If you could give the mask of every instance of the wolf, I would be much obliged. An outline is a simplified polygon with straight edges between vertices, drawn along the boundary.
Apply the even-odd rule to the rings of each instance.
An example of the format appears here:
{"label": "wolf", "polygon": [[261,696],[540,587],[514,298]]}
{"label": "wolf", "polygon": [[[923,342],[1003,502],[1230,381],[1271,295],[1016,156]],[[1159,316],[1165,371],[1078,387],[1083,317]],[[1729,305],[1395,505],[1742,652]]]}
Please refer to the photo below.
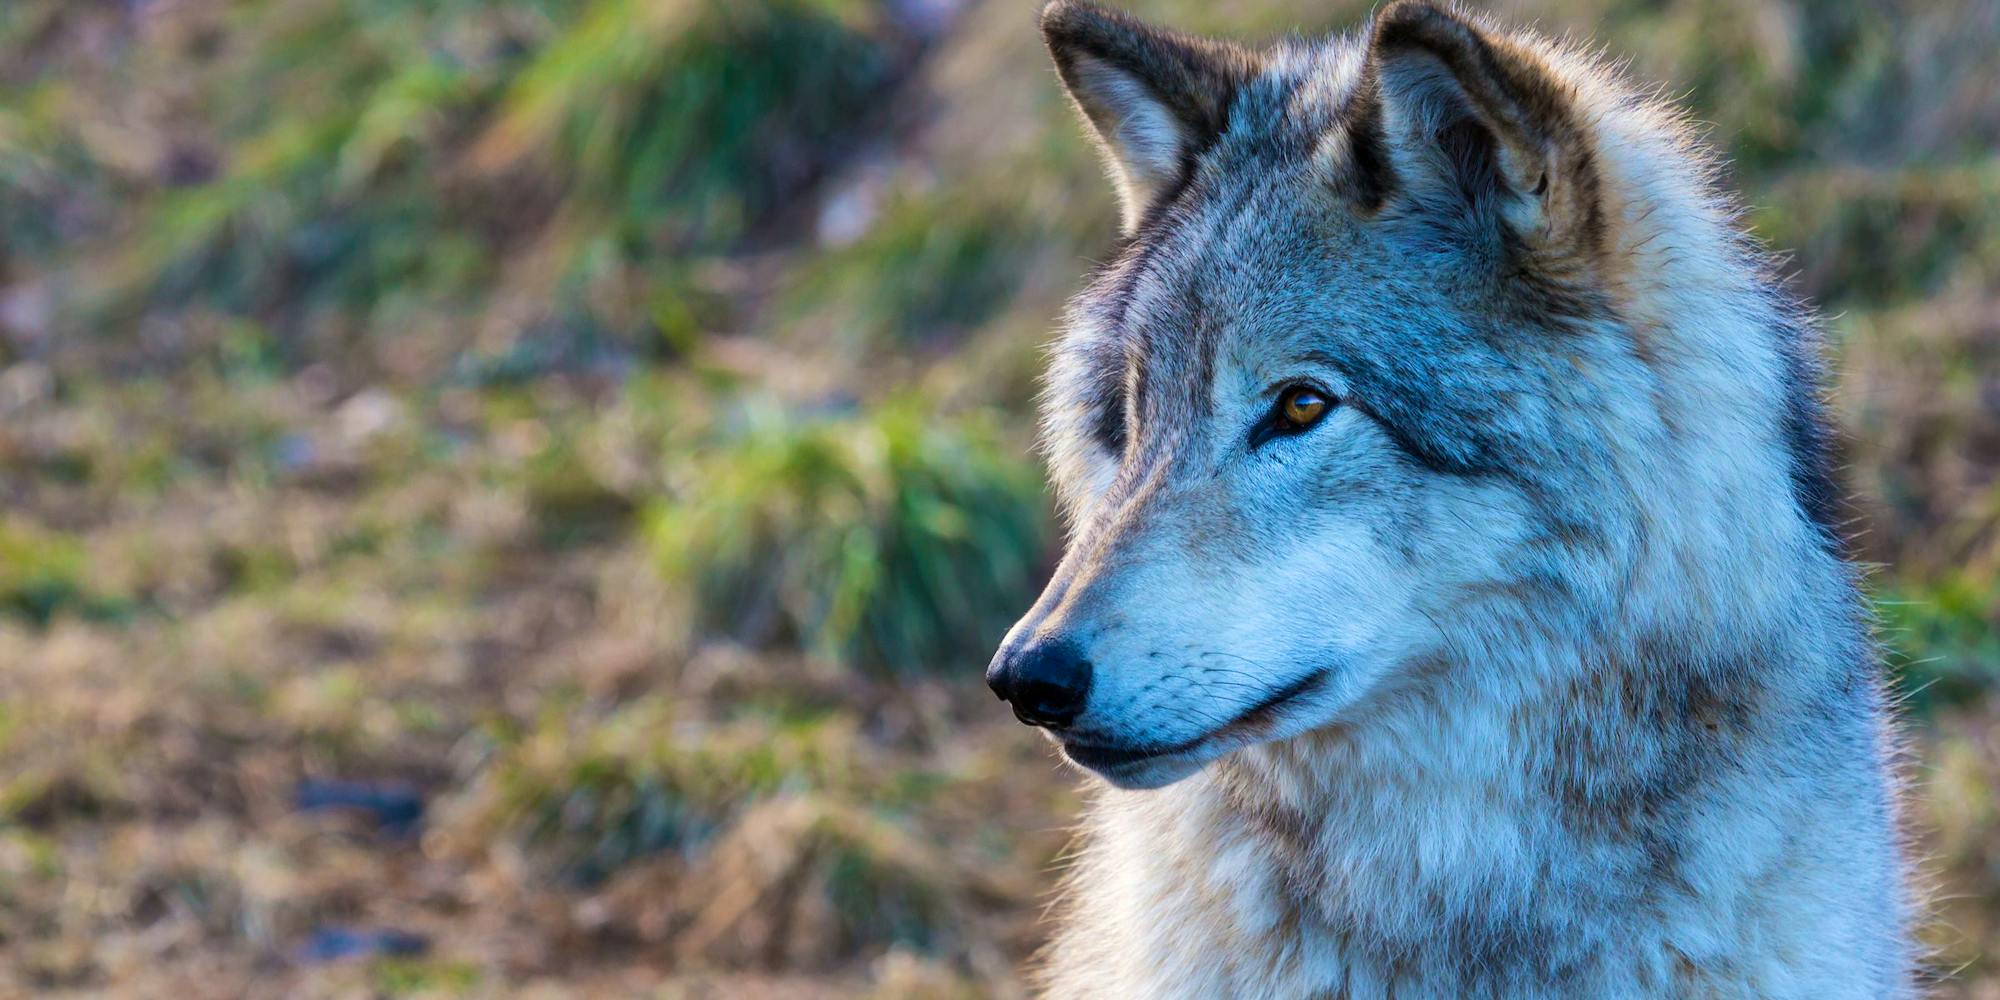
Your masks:
{"label": "wolf", "polygon": [[1252,47],[1165,31],[1091,2],[1054,0],[1039,17],[1059,77],[1102,151],[1122,207],[1122,240],[1072,302],[1046,374],[1042,435],[1069,536],[1047,589],[1008,634],[986,673],[993,690],[1097,779],[1037,976],[1049,995],[1104,997],[1883,997],[1921,989],[1911,928],[1917,907],[1897,821],[1897,745],[1858,571],[1845,552],[1814,318],[1783,292],[1685,116],[1586,52],[1449,5],[1394,1],[1353,34]]}

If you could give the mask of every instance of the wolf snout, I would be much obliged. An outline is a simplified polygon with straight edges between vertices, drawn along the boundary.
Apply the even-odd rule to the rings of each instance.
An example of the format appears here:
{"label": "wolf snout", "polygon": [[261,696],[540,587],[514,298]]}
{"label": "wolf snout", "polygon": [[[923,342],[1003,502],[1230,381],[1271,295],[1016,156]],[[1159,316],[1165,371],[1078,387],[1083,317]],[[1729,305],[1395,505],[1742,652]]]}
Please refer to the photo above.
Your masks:
{"label": "wolf snout", "polygon": [[1093,667],[1076,644],[1061,638],[1046,638],[1004,645],[990,663],[985,676],[990,687],[1004,701],[1009,703],[1018,719],[1026,724],[1053,729],[1067,727],[1081,712],[1088,697]]}

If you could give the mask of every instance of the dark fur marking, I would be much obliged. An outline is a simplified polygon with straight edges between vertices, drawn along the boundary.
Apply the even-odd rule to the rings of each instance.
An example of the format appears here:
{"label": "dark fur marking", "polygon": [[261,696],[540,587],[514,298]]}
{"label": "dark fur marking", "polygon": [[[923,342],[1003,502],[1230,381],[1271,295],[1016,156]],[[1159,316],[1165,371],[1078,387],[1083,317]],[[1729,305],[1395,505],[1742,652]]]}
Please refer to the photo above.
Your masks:
{"label": "dark fur marking", "polygon": [[1399,423],[1387,420],[1365,401],[1358,398],[1343,399],[1343,405],[1348,405],[1371,417],[1404,455],[1428,471],[1441,474],[1468,476],[1479,475],[1489,470],[1486,463],[1480,462],[1475,455],[1457,454],[1435,447],[1413,435]]}
{"label": "dark fur marking", "polygon": [[1837,555],[1845,555],[1849,542],[1841,528],[1842,499],[1833,470],[1836,439],[1829,425],[1820,396],[1824,376],[1818,340],[1811,328],[1796,320],[1777,333],[1785,386],[1782,428],[1790,460],[1790,480],[1794,498],[1804,516],[1819,530],[1824,548]]}
{"label": "dark fur marking", "polygon": [[1365,72],[1340,115],[1345,124],[1348,147],[1347,172],[1337,181],[1362,213],[1371,215],[1380,211],[1398,189],[1384,124],[1378,79],[1370,66]]}
{"label": "dark fur marking", "polygon": [[1128,411],[1132,413],[1144,413],[1142,408],[1150,397],[1150,374],[1144,360],[1144,352],[1134,351],[1128,362],[1128,370],[1124,378],[1125,392],[1129,397],[1127,404]]}
{"label": "dark fur marking", "polygon": [[1459,118],[1444,126],[1433,138],[1452,167],[1452,173],[1459,186],[1461,196],[1468,205],[1477,206],[1487,205],[1505,193],[1505,184],[1499,172],[1497,143],[1489,130],[1470,118]]}
{"label": "dark fur marking", "polygon": [[[1557,698],[1558,714],[1553,737],[1562,749],[1554,758],[1569,762],[1567,768],[1546,775],[1552,799],[1561,805],[1562,821],[1578,835],[1597,842],[1629,846],[1650,874],[1649,883],[1682,892],[1693,891],[1679,869],[1686,846],[1661,832],[1681,827],[1668,817],[1699,807],[1697,798],[1724,770],[1740,767],[1745,743],[1756,738],[1766,692],[1749,655],[1731,662],[1711,662],[1678,655],[1673,643],[1643,642],[1624,663],[1614,663],[1574,679]],[[1634,729],[1646,735],[1642,742],[1631,739]]]}
{"label": "dark fur marking", "polygon": [[1113,455],[1123,454],[1127,443],[1126,406],[1122,387],[1105,396],[1098,408],[1097,420],[1093,424],[1093,433],[1101,446]]}

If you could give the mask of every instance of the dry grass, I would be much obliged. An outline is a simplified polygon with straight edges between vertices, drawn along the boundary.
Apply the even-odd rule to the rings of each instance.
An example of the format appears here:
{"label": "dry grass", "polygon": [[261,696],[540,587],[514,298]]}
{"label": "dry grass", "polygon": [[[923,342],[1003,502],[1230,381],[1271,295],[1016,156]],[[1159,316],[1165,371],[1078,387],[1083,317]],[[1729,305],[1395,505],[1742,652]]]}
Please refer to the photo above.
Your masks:
{"label": "dry grass", "polygon": [[[1012,996],[1076,799],[1070,778],[980,687],[977,668],[1049,556],[1048,514],[1024,440],[1038,347],[1064,294],[1114,224],[1108,192],[1047,70],[1024,3],[984,0],[929,22],[918,4],[807,0],[653,6],[616,0],[96,5],[27,0],[0,17],[0,995]],[[1910,713],[1915,824],[1938,889],[1933,941],[1947,996],[2000,996],[2000,493],[2000,205],[1995,7],[1981,2],[1518,0],[1506,12],[1595,35],[1694,102],[1732,153],[1759,231],[1795,252],[1801,288],[1832,312],[1849,480]],[[1195,28],[1255,33],[1353,24],[1365,3],[1133,3]],[[729,72],[743,101],[687,98]]]}

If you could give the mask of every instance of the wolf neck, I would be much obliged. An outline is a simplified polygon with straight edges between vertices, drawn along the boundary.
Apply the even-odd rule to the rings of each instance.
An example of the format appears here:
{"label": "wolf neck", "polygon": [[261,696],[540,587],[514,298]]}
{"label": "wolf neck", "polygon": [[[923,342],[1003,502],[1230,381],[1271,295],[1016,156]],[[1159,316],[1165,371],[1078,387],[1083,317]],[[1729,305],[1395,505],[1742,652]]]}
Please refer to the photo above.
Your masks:
{"label": "wolf neck", "polygon": [[[1689,655],[1653,644],[1567,652],[1569,667],[1506,695],[1436,685],[1383,703],[1364,721],[1241,751],[1180,784],[1152,793],[1104,792],[1071,891],[1080,907],[1115,898],[1134,907],[1130,914],[1083,913],[1053,954],[1073,966],[1086,935],[1227,993],[1235,982],[1269,982],[1272,968],[1288,968],[1306,991],[1336,972],[1342,982],[1404,982],[1411,966],[1433,987],[1470,988],[1475,981],[1560,982],[1611,952],[1651,966],[1596,972],[1606,982],[1672,967],[1708,933],[1751,933],[1766,922],[1813,922],[1812,912],[1772,912],[1771,898],[1809,904],[1824,886],[1773,888],[1811,847],[1810,825],[1825,822],[1824,757],[1841,756],[1861,769],[1836,783],[1859,791],[1831,807],[1877,818],[1887,810],[1874,790],[1874,697],[1865,642],[1831,623],[1826,636],[1741,644],[1732,656]],[[1624,948],[1608,934],[1645,939],[1645,947]]]}

